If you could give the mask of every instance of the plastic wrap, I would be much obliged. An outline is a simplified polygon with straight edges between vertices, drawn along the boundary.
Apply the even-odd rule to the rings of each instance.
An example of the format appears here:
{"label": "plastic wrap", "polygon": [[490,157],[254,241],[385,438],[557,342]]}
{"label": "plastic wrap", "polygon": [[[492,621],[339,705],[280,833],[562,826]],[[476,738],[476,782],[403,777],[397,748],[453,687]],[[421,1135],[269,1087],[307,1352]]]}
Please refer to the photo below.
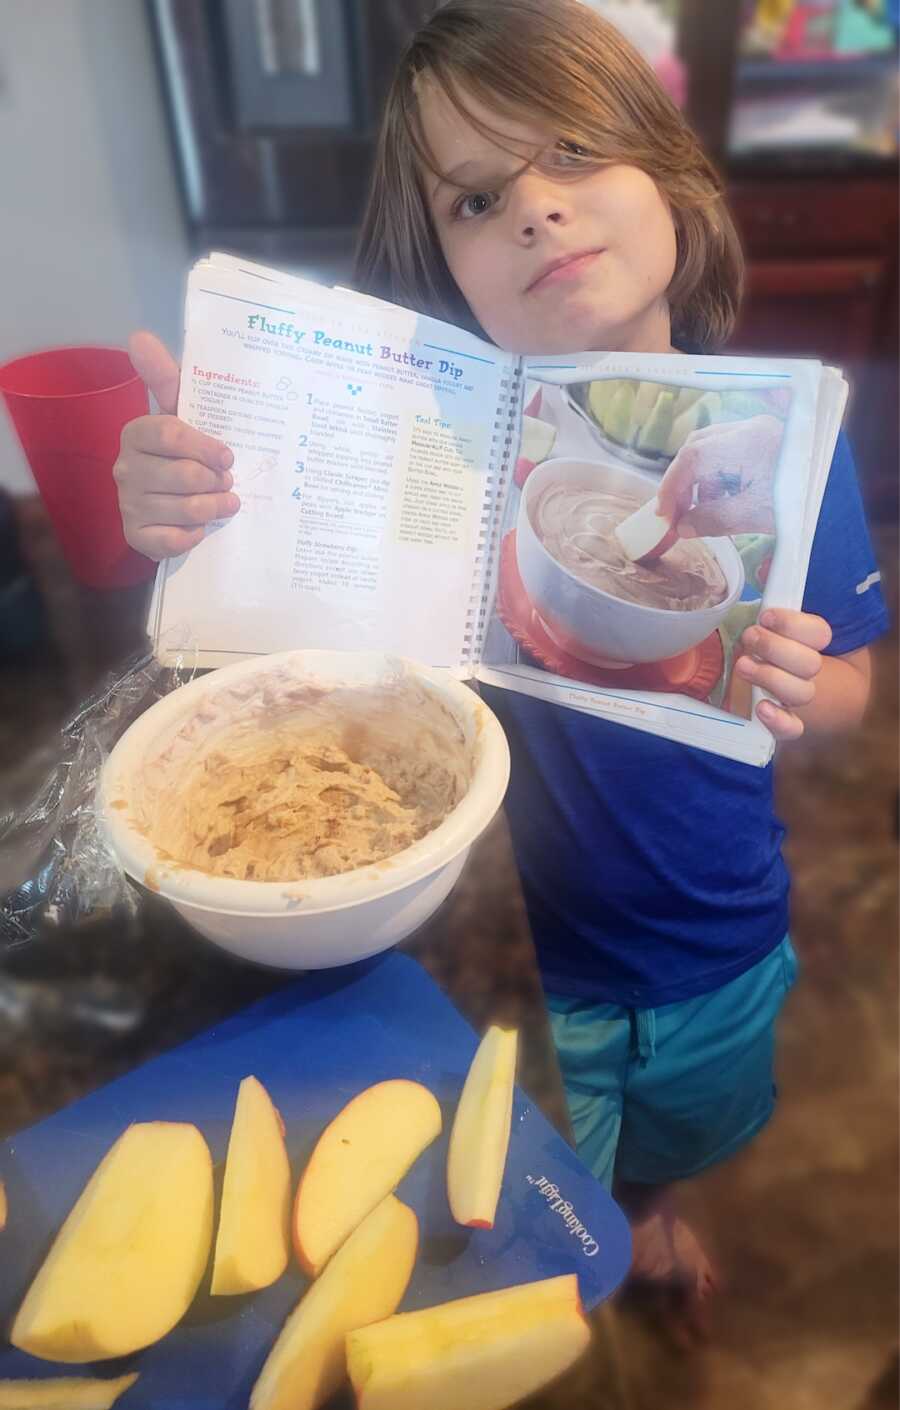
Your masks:
{"label": "plastic wrap", "polygon": [[132,658],[124,668],[109,676],[65,723],[55,740],[25,762],[8,784],[7,796],[0,800],[0,950],[6,951],[31,941],[47,926],[72,925],[84,919],[114,913],[134,914],[136,895],[104,839],[95,808],[95,794],[100,772],[110,750],[131,722],[158,700],[191,679],[195,673],[194,652],[185,650],[175,667],[163,668],[149,651]]}

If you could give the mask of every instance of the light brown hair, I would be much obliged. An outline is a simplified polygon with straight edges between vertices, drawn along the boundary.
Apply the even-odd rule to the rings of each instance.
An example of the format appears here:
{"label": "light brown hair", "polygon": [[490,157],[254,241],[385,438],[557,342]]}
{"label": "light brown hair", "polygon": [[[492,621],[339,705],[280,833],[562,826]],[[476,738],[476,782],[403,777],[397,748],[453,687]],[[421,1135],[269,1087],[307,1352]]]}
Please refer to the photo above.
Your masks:
{"label": "light brown hair", "polygon": [[447,0],[411,40],[400,60],[385,107],[368,204],[360,232],[355,279],[358,288],[480,332],[445,263],[424,194],[423,171],[438,171],[422,133],[415,87],[424,79],[434,82],[471,124],[496,141],[497,135],[476,122],[464,104],[467,93],[496,113],[521,117],[588,151],[587,161],[618,162],[638,167],[652,178],[670,207],[677,238],[676,269],[667,293],[674,340],[714,349],[728,340],[738,310],[743,280],[743,257],[718,176],[677,107],[665,93],[648,64],[614,27],[578,0]]}

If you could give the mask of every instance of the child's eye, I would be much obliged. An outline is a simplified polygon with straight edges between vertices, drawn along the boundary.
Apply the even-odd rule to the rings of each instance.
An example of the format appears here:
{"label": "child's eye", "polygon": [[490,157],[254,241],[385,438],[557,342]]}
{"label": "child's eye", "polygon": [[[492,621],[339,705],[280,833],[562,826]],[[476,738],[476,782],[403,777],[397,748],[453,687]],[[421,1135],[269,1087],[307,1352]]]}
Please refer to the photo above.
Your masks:
{"label": "child's eye", "polygon": [[551,164],[558,166],[577,165],[582,164],[589,155],[588,149],[583,145],[573,141],[565,140],[560,140],[548,151],[548,158]]}
{"label": "child's eye", "polygon": [[495,194],[484,192],[476,192],[467,194],[459,199],[454,208],[454,215],[460,219],[470,219],[484,214],[494,205],[496,198]]}

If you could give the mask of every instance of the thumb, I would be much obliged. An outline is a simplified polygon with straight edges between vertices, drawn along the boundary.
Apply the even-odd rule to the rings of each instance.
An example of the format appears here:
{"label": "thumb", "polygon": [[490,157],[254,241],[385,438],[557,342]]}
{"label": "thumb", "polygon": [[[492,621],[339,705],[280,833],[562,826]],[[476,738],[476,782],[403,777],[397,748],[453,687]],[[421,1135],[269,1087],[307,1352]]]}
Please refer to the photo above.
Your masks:
{"label": "thumb", "polygon": [[144,330],[131,335],[128,342],[129,355],[135,369],[158,404],[160,411],[167,414],[176,414],[180,377],[179,366],[163,343],[154,335]]}

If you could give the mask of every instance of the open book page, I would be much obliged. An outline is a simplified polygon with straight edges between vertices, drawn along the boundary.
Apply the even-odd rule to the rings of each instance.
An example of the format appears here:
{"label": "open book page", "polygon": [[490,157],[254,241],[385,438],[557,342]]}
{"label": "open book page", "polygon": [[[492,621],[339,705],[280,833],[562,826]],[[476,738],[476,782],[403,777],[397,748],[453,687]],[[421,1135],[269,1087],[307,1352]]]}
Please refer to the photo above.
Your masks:
{"label": "open book page", "polygon": [[819,403],[819,413],[816,424],[816,439],[813,454],[813,474],[806,506],[806,519],[802,540],[806,552],[798,555],[797,571],[801,573],[804,585],[808,568],[810,554],[837,439],[843,420],[849,395],[849,386],[838,368],[823,367]]}
{"label": "open book page", "polygon": [[481,655],[479,678],[756,764],[771,758],[773,738],[752,713],[757,693],[733,672],[742,633],[769,603],[798,608],[801,604],[812,538],[847,392],[841,377],[813,362],[683,356],[589,355],[525,360],[526,392],[519,456],[500,524],[496,585]]}
{"label": "open book page", "polygon": [[466,661],[488,565],[483,551],[484,521],[491,518],[516,378],[515,361],[467,333],[423,317],[217,255],[195,267],[189,279],[179,416],[228,443],[235,455],[234,480],[242,507],[233,519],[210,526],[200,546],[160,569],[151,612],[151,633],[164,660],[186,647],[198,649],[201,665],[221,665],[248,655],[302,647],[388,651],[459,670]]}

